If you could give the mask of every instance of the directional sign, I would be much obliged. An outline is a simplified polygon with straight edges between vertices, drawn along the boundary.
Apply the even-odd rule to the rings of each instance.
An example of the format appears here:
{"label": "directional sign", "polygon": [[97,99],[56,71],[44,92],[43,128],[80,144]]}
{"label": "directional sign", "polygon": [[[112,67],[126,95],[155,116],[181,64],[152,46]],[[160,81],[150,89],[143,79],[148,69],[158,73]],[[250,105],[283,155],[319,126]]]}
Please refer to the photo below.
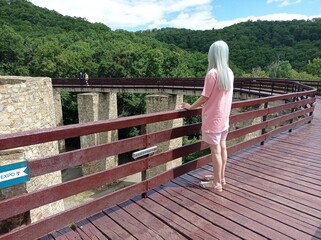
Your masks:
{"label": "directional sign", "polygon": [[0,189],[25,182],[29,180],[29,174],[26,161],[22,162],[20,162],[12,164],[1,166],[0,167]]}

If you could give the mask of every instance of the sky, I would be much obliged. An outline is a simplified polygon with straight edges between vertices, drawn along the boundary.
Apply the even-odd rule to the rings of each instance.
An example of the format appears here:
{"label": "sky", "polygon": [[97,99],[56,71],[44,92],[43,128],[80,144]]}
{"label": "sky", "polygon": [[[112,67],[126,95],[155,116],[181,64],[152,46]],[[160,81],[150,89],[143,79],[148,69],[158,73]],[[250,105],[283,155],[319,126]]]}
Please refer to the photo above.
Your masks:
{"label": "sky", "polygon": [[267,20],[271,21],[280,20],[305,20],[321,17],[321,0],[89,0],[30,0],[34,5],[56,11],[61,14],[70,16],[83,18],[93,23],[97,22],[105,24],[113,30],[121,29],[129,31],[135,31],[164,28],[169,27],[197,30],[220,29],[238,23],[250,20],[254,21],[259,20]]}

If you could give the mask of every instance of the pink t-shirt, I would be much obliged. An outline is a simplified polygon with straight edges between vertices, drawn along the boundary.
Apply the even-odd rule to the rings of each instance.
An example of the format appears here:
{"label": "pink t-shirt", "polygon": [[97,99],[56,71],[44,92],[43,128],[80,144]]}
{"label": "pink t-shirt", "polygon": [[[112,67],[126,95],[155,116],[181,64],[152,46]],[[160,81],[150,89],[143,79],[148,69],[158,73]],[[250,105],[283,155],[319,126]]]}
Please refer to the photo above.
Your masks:
{"label": "pink t-shirt", "polygon": [[[206,75],[204,83],[204,87],[202,92],[202,96],[204,96],[208,98],[207,102],[204,103],[202,110],[202,132],[211,133],[218,133],[227,130],[229,127],[229,118],[230,114],[233,95],[233,86],[230,91],[219,89],[218,77],[218,73],[216,69],[211,69]],[[228,74],[232,74],[234,82],[234,76],[232,71]]]}

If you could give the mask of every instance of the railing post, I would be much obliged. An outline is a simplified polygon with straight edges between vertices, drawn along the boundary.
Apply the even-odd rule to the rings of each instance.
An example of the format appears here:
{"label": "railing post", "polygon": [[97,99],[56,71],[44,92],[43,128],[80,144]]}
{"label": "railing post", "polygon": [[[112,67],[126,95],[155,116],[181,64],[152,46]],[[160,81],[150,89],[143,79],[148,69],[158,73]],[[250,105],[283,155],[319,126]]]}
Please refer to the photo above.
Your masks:
{"label": "railing post", "polygon": [[[297,98],[298,97],[293,97],[292,100],[292,102],[296,102]],[[291,113],[295,112],[295,108],[291,108]],[[289,120],[291,125],[293,122],[293,118]],[[292,131],[292,127],[291,130],[290,128],[288,132],[291,133]]]}
{"label": "railing post", "polygon": [[[145,181],[147,178],[147,170],[149,167],[150,156],[157,151],[157,146],[153,146],[133,153],[132,156],[135,160],[145,156],[148,155],[145,160],[144,162],[145,166],[145,168],[141,173],[141,181]],[[141,194],[142,198],[146,198],[147,196],[147,191]],[[145,189],[148,189],[148,181],[147,184],[147,188]]]}
{"label": "railing post", "polygon": [[[141,172],[141,177],[142,181],[144,181],[148,178],[146,178],[147,174],[147,171],[145,170]],[[145,192],[141,194],[142,199],[143,198],[146,198],[147,196],[147,192]]]}
{"label": "railing post", "polygon": [[[316,104],[316,102],[312,102],[314,103],[310,104],[310,107],[314,107]],[[313,115],[313,111],[309,113],[309,116],[312,116]],[[307,95],[307,100],[309,97],[309,95]],[[314,95],[311,97],[315,97],[315,93]],[[311,121],[310,121],[307,123],[311,123]]]}
{"label": "railing post", "polygon": [[[263,128],[261,131],[261,135],[263,135],[267,132],[266,129],[267,128]],[[262,122],[265,122],[267,119],[267,115],[264,115],[262,119]],[[268,108],[268,102],[265,102],[264,105],[264,109]],[[263,142],[262,140],[261,145],[264,145],[264,141]]]}

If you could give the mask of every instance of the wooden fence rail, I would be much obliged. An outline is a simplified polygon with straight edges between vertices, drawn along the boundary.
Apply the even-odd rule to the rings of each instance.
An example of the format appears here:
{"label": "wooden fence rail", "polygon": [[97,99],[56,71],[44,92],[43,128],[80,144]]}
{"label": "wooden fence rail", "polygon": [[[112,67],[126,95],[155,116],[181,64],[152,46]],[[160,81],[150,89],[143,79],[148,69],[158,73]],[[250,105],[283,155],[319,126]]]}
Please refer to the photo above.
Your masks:
{"label": "wooden fence rail", "polygon": [[[89,86],[84,79],[70,78],[69,79],[63,78],[53,78],[52,81],[53,86],[62,88],[77,87],[89,88],[93,87],[110,88],[143,88],[178,89],[182,90],[186,89],[193,90],[198,90],[202,89],[204,82],[204,78],[93,78],[89,79]],[[253,90],[264,93],[265,91],[271,94],[278,93],[282,94],[290,92],[298,92],[302,87],[300,83],[316,88],[319,95],[321,94],[321,81],[313,80],[297,80],[295,81],[287,79],[254,78],[235,78],[235,82],[234,84],[236,89],[249,90]]]}
{"label": "wooden fence rail", "polygon": [[[264,80],[262,83],[246,81],[240,85],[240,88],[249,88],[253,91],[265,92],[279,92],[277,95],[249,100],[233,102],[232,109],[243,109],[229,118],[231,125],[258,118],[262,119],[258,123],[233,130],[228,135],[229,142],[257,131],[262,131],[260,135],[228,146],[228,154],[234,153],[258,143],[262,143],[275,135],[310,122],[313,118],[316,89],[291,81],[282,81],[275,83],[269,83]],[[203,141],[198,142],[173,149],[166,152],[156,154],[100,172],[88,175],[59,184],[0,201],[0,221],[12,217],[30,210],[118,180],[135,173],[139,173],[181,157],[182,157],[209,147]],[[116,204],[143,193],[190,171],[210,163],[210,156],[204,156],[155,176],[132,185],[115,191],[57,214],[24,226],[14,229],[6,234],[0,235],[0,239],[35,239],[101,211]],[[76,150],[27,162],[31,178],[55,171],[73,167],[99,159],[145,148],[172,139],[195,134],[200,132],[201,123],[198,123],[155,132],[91,147]],[[86,135],[169,120],[194,116],[201,114],[201,108],[189,111],[178,110],[99,121],[9,134],[0,136],[0,150],[10,149],[38,144]]]}

